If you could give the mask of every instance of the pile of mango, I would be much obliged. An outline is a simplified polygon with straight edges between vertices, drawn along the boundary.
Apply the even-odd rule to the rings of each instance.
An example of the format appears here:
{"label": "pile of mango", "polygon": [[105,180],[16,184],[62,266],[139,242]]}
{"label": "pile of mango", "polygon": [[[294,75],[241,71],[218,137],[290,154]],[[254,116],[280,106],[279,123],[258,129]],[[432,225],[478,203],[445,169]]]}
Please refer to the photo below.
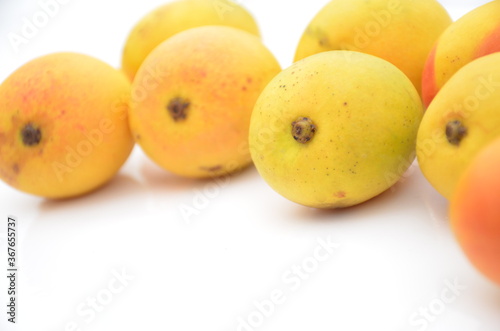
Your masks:
{"label": "pile of mango", "polygon": [[235,173],[253,163],[264,180],[281,195],[304,206],[328,209],[350,207],[372,199],[397,183],[416,159],[424,176],[450,203],[452,227],[467,256],[486,275],[500,284],[500,104],[500,1],[493,1],[468,13],[454,23],[437,0],[332,0],[311,20],[297,46],[294,63],[284,70],[262,41],[256,20],[241,6],[228,0],[177,0],[155,9],[134,26],[124,47],[120,70],[90,56],[73,53],[49,54],[31,61],[12,73],[0,86],[0,178],[15,189],[55,200],[90,193],[113,178],[128,158],[135,144],[139,145],[147,156],[167,171],[189,178],[211,178]]}

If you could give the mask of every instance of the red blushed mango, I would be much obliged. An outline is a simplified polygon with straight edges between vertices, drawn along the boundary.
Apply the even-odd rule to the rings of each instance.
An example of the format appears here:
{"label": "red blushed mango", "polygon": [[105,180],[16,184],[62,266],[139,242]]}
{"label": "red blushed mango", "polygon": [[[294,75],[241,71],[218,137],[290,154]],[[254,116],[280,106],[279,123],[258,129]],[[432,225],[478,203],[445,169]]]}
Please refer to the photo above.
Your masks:
{"label": "red blushed mango", "polygon": [[451,77],[461,68],[470,62],[480,57],[500,51],[500,1],[493,1],[471,11],[449,26],[439,38],[434,50],[430,53],[423,73],[422,86],[422,95],[425,107],[428,107],[438,92]]}
{"label": "red blushed mango", "polygon": [[497,139],[483,149],[473,161],[461,178],[451,204],[450,212],[453,230],[460,245],[467,256],[476,268],[486,276],[500,285],[500,164],[500,139]]}
{"label": "red blushed mango", "polygon": [[53,53],[35,59],[25,64],[10,75],[0,86],[0,179],[18,190],[35,195],[55,199],[73,197],[87,193],[105,184],[116,174],[131,152],[134,142],[129,129],[127,117],[130,94],[130,84],[126,76],[106,63],[86,55],[74,53]]}
{"label": "red blushed mango", "polygon": [[224,175],[238,170],[252,163],[248,149],[248,136],[250,117],[257,98],[270,80],[281,71],[279,63],[257,36],[236,28],[220,26],[205,26],[186,30],[168,39],[161,44],[148,56],[135,77],[132,86],[132,98],[130,116],[130,126],[137,142],[149,157],[163,168],[181,176],[196,178],[207,178]]}

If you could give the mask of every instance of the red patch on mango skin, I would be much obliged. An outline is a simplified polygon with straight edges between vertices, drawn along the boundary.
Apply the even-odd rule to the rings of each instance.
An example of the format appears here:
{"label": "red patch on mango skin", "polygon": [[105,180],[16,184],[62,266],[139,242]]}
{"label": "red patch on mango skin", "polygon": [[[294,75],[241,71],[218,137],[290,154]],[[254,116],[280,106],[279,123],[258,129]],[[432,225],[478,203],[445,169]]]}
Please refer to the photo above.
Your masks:
{"label": "red patch on mango skin", "polygon": [[500,52],[500,25],[495,29],[485,38],[479,46],[476,52],[475,57],[476,58],[482,57],[496,52]]}
{"label": "red patch on mango skin", "polygon": [[430,104],[436,95],[438,91],[435,72],[435,61],[437,49],[437,43],[432,50],[429,55],[423,72],[422,81],[422,96],[425,108],[427,108]]}
{"label": "red patch on mango skin", "polygon": [[24,103],[26,103],[31,100],[34,99],[35,99],[36,90],[34,89],[28,89],[27,91],[23,92],[22,93],[22,99]]}
{"label": "red patch on mango skin", "polygon": [[344,191],[340,191],[334,194],[334,196],[338,198],[344,198],[346,197],[346,193]]}

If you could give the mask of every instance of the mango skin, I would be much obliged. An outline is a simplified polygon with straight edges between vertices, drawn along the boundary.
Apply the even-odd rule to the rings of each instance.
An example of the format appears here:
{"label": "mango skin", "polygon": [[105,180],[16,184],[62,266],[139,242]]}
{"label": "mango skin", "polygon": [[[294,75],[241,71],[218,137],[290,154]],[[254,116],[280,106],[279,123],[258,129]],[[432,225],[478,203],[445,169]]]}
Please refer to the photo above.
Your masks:
{"label": "mango skin", "polygon": [[420,93],[422,82],[422,73],[428,55],[439,36],[453,22],[445,9],[435,0],[332,0],[314,17],[303,34],[296,51],[295,61],[320,52],[334,50],[346,50],[357,51],[381,57],[395,65],[407,75]]}
{"label": "mango skin", "polygon": [[[0,86],[0,170],[0,178],[12,187],[31,194],[49,198],[64,198],[76,196],[89,192],[104,184],[114,176],[130,154],[134,144],[128,125],[127,117],[130,94],[130,84],[125,76],[119,71],[97,59],[85,55],[73,53],[55,53],[37,58],[22,66],[9,76]],[[28,146],[23,142],[21,131],[29,123],[40,129],[41,139],[39,144]]]}
{"label": "mango skin", "polygon": [[122,69],[132,82],[137,71],[144,60],[151,51],[162,42],[179,32],[192,28],[207,25],[218,25],[229,26],[241,29],[256,35],[261,36],[256,22],[249,12],[239,5],[229,0],[178,0],[161,6],[155,9],[142,18],[134,27],[130,33],[125,44],[122,56]]}
{"label": "mango skin", "polygon": [[[399,180],[415,158],[415,143],[417,131],[423,114],[423,108],[419,95],[409,79],[398,69],[388,62],[377,57],[357,52],[343,51],[331,51],[317,54],[299,61],[283,71],[270,82],[257,101],[252,116],[249,136],[251,156],[258,171],[265,181],[277,192],[289,200],[305,206],[317,208],[338,208],[356,205],[375,197],[386,190]],[[316,132],[309,142],[302,144],[295,140],[292,134],[292,122],[304,117],[309,118],[316,127]]]}
{"label": "mango skin", "polygon": [[423,75],[422,86],[424,105],[428,107],[438,92],[453,75],[461,68],[465,65],[474,60],[485,55],[500,51],[500,1],[492,1],[471,11],[455,22],[448,27],[439,38],[427,60]]}
{"label": "mango skin", "polygon": [[[461,175],[480,149],[500,135],[500,53],[495,53],[475,60],[461,68],[443,87],[426,111],[417,137],[417,155],[420,167],[424,175],[436,190],[449,200],[452,196]],[[446,133],[447,127],[452,121],[459,121],[467,131],[465,135],[458,145],[450,142]]]}
{"label": "mango skin", "polygon": [[[130,116],[130,125],[137,142],[149,157],[161,167],[180,176],[195,178],[205,178],[225,175],[246,167],[251,161],[248,149],[248,134],[250,118],[255,103],[259,95],[269,81],[281,71],[281,67],[273,55],[256,36],[242,30],[220,26],[205,26],[184,31],[165,41],[152,52],[141,67],[132,85],[132,104]],[[182,100],[189,105],[183,118],[174,117],[169,108],[173,100]]]}
{"label": "mango skin", "polygon": [[500,208],[497,208],[500,204],[500,140],[498,138],[483,148],[471,162],[460,179],[450,205],[450,218],[453,231],[461,247],[468,258],[477,269],[500,286]]}

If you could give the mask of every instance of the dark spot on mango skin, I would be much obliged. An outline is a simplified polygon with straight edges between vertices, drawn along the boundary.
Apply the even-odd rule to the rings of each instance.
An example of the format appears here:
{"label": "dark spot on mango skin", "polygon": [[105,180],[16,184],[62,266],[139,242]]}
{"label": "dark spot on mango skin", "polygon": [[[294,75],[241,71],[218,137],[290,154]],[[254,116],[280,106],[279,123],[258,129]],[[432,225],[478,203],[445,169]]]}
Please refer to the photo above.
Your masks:
{"label": "dark spot on mango skin", "polygon": [[171,100],[167,106],[167,109],[170,115],[175,122],[184,121],[187,117],[190,104],[189,100],[184,99],[179,97],[176,97]]}
{"label": "dark spot on mango skin", "polygon": [[329,47],[330,43],[328,39],[325,37],[321,38],[318,41],[320,47]]}
{"label": "dark spot on mango skin", "polygon": [[42,134],[40,129],[31,123],[28,123],[22,128],[20,133],[22,141],[25,146],[35,146],[39,144],[42,138]]}
{"label": "dark spot on mango skin", "polygon": [[467,127],[465,127],[461,121],[457,120],[454,120],[447,123],[445,131],[448,142],[453,145],[458,146],[459,146],[464,137],[466,136],[468,132]]}
{"label": "dark spot on mango skin", "polygon": [[217,172],[222,170],[223,169],[222,165],[215,165],[217,166],[207,167],[200,167],[200,171],[201,170],[209,172]]}
{"label": "dark spot on mango skin", "polygon": [[12,167],[13,172],[17,175],[18,173],[19,175],[20,170],[19,166],[16,162]]}
{"label": "dark spot on mango skin", "polygon": [[295,140],[300,143],[304,144],[309,142],[313,138],[315,134],[317,129],[312,120],[306,117],[301,117],[292,123],[292,135]]}

